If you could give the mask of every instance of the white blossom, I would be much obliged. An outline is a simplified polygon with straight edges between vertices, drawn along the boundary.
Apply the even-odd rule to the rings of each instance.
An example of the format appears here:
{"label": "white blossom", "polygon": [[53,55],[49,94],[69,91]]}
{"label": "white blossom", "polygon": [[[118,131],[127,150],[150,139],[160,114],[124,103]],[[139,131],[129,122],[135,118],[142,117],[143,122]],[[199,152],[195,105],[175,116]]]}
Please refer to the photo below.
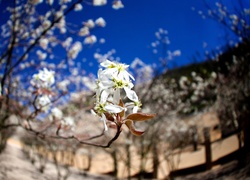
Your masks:
{"label": "white blossom", "polygon": [[83,10],[82,9],[83,7],[82,6],[79,2],[77,5],[76,3],[74,10],[77,11]]}
{"label": "white blossom", "polygon": [[80,51],[82,50],[82,44],[78,41],[74,43],[71,48],[68,52],[68,54],[67,54],[70,59],[75,59]]}
{"label": "white blossom", "polygon": [[93,5],[96,6],[102,6],[107,4],[107,0],[93,0]]}
{"label": "white blossom", "polygon": [[69,89],[67,87],[70,83],[70,81],[66,79],[67,80],[64,80],[58,83],[57,86],[59,89],[65,92]]}
{"label": "white blossom", "polygon": [[86,36],[90,34],[89,27],[85,26],[81,28],[78,34],[80,35],[78,36]]}
{"label": "white blossom", "polygon": [[124,6],[121,0],[115,0],[113,3],[112,8],[117,10],[123,8],[124,8]]}
{"label": "white blossom", "polygon": [[38,88],[49,88],[55,83],[55,79],[54,76],[55,72],[54,71],[50,71],[46,68],[42,69],[44,70],[40,70],[38,74],[34,74],[32,79],[31,82],[32,85]]}
{"label": "white blossom", "polygon": [[61,122],[62,125],[64,126],[68,126],[72,127],[76,124],[75,123],[73,118],[69,116],[65,117],[64,117]]}
{"label": "white blossom", "polygon": [[84,40],[84,44],[92,44],[96,43],[97,39],[95,35],[89,35],[91,36],[87,36]]}
{"label": "white blossom", "polygon": [[55,117],[57,119],[62,119],[63,115],[63,113],[59,108],[55,107],[53,108],[52,108],[51,112],[53,117]]}
{"label": "white blossom", "polygon": [[44,52],[43,54],[43,52],[39,50],[35,53],[38,55],[38,59],[41,60],[45,60],[47,56],[48,55]]}
{"label": "white blossom", "polygon": [[104,27],[106,26],[106,24],[105,20],[101,17],[99,17],[99,18],[95,20],[95,23],[97,26]]}
{"label": "white blossom", "polygon": [[39,43],[42,48],[42,49],[46,50],[48,46],[49,40],[46,38],[42,38]]}
{"label": "white blossom", "polygon": [[91,19],[88,20],[88,21],[84,23],[84,26],[90,28],[91,29],[95,27],[95,24],[93,20]]}
{"label": "white blossom", "polygon": [[49,109],[51,105],[51,101],[48,95],[43,95],[41,96],[40,96],[37,98],[35,103],[36,107],[37,108],[42,111],[43,111],[47,112]]}
{"label": "white blossom", "polygon": [[43,0],[32,0],[28,1],[30,2],[35,5],[36,5],[43,2]]}

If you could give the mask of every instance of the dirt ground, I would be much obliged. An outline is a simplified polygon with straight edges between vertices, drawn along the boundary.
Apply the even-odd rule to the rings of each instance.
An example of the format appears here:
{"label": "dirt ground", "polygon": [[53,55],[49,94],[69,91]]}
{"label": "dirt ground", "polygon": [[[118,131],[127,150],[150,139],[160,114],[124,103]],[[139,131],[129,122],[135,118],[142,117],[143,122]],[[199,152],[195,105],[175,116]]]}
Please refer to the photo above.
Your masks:
{"label": "dirt ground", "polygon": [[[0,154],[0,180],[34,180],[32,179],[41,180],[51,180],[58,179],[57,172],[55,166],[51,163],[47,163],[45,168],[44,173],[40,173],[36,164],[32,164],[30,160],[27,159],[21,149],[22,146],[13,138],[8,141],[7,147],[4,153]],[[186,177],[176,178],[176,180],[200,180],[210,180],[214,179],[223,180],[246,180],[250,180],[250,178],[246,174],[246,168],[240,169],[235,169],[236,165],[236,162],[233,162],[221,167],[217,167],[211,171],[187,176]],[[113,179],[109,176],[100,175],[103,173],[108,172],[112,170],[112,159],[103,153],[98,154],[98,156],[93,159],[92,166],[89,173],[84,174],[75,168],[70,168],[71,172],[67,180],[76,180],[85,179],[89,180],[102,179]],[[228,138],[221,142],[217,142],[212,145],[212,159],[213,161],[229,153],[235,151],[239,147],[237,137],[233,136]],[[179,156],[180,160],[178,168],[184,168],[204,163],[205,162],[204,151],[204,147],[199,147],[197,151],[191,151],[183,153]],[[167,166],[166,162],[162,162],[159,169],[159,179],[162,179],[168,175],[169,169],[166,168]],[[207,116],[205,122],[211,124],[204,124],[207,126],[213,126],[219,121],[210,114],[208,118]],[[212,137],[219,138],[216,131]],[[60,171],[64,172],[62,167]],[[124,176],[122,173],[119,177]]]}
{"label": "dirt ground", "polygon": [[[37,164],[33,164],[26,158],[24,153],[22,151],[18,146],[14,144],[8,143],[6,148],[2,154],[0,154],[0,180],[56,180],[58,179],[57,172],[55,167],[52,163],[48,162],[45,167],[44,173],[39,172]],[[111,177],[102,175],[97,175],[85,173],[84,175],[79,171],[77,169],[71,168],[71,172],[68,177],[67,180],[95,180],[99,179],[108,180],[112,179]],[[60,172],[65,173],[64,169],[61,167]]]}

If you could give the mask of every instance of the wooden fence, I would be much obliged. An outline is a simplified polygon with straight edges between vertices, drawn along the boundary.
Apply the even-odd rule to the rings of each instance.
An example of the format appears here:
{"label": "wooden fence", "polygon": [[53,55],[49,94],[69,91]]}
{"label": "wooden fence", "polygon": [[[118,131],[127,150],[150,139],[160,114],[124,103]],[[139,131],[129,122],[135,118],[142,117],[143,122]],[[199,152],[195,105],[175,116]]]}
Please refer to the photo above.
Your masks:
{"label": "wooden fence", "polygon": [[[169,176],[172,177],[183,176],[206,171],[212,169],[214,166],[221,165],[225,164],[234,160],[238,160],[242,149],[242,141],[240,137],[240,136],[242,132],[240,131],[236,131],[228,135],[227,136],[212,142],[211,143],[210,136],[210,130],[209,128],[205,128],[203,129],[204,143],[200,143],[205,147],[205,155],[204,153],[205,159],[205,163],[196,165],[191,167],[180,169],[174,170],[170,172]],[[213,161],[212,160],[213,155],[212,146],[215,143],[221,142],[228,138],[232,137],[233,136],[237,136],[238,138],[239,144],[239,148],[236,150],[228,154]]]}

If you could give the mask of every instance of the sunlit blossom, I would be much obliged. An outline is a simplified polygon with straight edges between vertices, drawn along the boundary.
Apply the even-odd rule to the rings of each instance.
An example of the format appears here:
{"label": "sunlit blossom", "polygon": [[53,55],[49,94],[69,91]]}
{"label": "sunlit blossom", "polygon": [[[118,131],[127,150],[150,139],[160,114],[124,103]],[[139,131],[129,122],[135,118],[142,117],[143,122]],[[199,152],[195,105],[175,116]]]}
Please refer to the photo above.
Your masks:
{"label": "sunlit blossom", "polygon": [[82,46],[81,42],[78,41],[74,43],[71,48],[68,52],[68,57],[71,59],[75,59],[80,51],[82,50]]}
{"label": "sunlit blossom", "polygon": [[82,5],[79,3],[77,4],[76,4],[74,9],[75,11],[79,11],[83,9]]}
{"label": "sunlit blossom", "polygon": [[102,6],[107,4],[107,0],[93,0],[93,5],[96,6]]}
{"label": "sunlit blossom", "polygon": [[61,121],[61,125],[66,126],[68,126],[72,128],[73,131],[75,125],[75,121],[74,121],[73,117],[67,116],[68,117],[64,117]]}
{"label": "sunlit blossom", "polygon": [[41,47],[45,50],[47,49],[49,41],[47,38],[42,38],[39,43]]}
{"label": "sunlit blossom", "polygon": [[106,26],[106,24],[105,20],[101,17],[99,17],[99,18],[95,20],[95,23],[97,26],[104,27]]}
{"label": "sunlit blossom", "polygon": [[90,34],[89,27],[85,26],[81,28],[78,34],[80,35],[78,36],[86,36]]}
{"label": "sunlit blossom", "polygon": [[63,115],[63,113],[59,108],[55,107],[53,108],[52,108],[51,112],[52,116],[56,118],[57,119],[62,119]]}
{"label": "sunlit blossom", "polygon": [[124,6],[121,0],[115,0],[113,3],[112,8],[117,10],[123,8],[124,8]]}
{"label": "sunlit blossom", "polygon": [[43,54],[43,52],[39,50],[35,53],[37,54],[39,60],[45,60],[47,56],[48,55],[44,52]]}
{"label": "sunlit blossom", "polygon": [[41,110],[42,111],[47,112],[49,109],[51,105],[51,101],[49,96],[47,95],[41,95],[43,96],[39,96],[36,100],[35,104],[37,109]]}
{"label": "sunlit blossom", "polygon": [[97,39],[95,35],[89,35],[91,36],[87,36],[84,40],[84,44],[92,44],[96,43]]}
{"label": "sunlit blossom", "polygon": [[90,29],[95,27],[95,22],[91,19],[88,20],[88,21],[84,23],[84,26],[89,27],[87,28],[91,28]]}
{"label": "sunlit blossom", "polygon": [[38,88],[50,88],[55,82],[55,78],[54,76],[55,72],[53,71],[51,71],[46,68],[42,69],[44,70],[39,70],[39,73],[38,74],[34,74],[32,79],[31,82],[32,85]]}
{"label": "sunlit blossom", "polygon": [[30,0],[31,3],[35,5],[39,4],[43,2],[43,0]]}

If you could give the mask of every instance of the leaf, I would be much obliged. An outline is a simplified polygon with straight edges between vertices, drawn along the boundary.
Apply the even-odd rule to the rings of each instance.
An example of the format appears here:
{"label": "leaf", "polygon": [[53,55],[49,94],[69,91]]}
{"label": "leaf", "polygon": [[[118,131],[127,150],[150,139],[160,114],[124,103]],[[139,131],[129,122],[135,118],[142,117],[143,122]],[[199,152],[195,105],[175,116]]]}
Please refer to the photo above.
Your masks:
{"label": "leaf", "polygon": [[137,130],[134,125],[134,122],[132,120],[126,119],[125,122],[126,125],[129,129],[132,134],[139,136],[143,134],[145,132],[143,131]]}
{"label": "leaf", "polygon": [[126,119],[130,119],[136,121],[143,121],[151,119],[154,117],[155,117],[156,114],[152,114],[142,113],[131,113],[133,114],[129,114]]}
{"label": "leaf", "polygon": [[108,113],[104,113],[106,117],[106,119],[110,121],[114,121],[114,117],[110,114]]}

